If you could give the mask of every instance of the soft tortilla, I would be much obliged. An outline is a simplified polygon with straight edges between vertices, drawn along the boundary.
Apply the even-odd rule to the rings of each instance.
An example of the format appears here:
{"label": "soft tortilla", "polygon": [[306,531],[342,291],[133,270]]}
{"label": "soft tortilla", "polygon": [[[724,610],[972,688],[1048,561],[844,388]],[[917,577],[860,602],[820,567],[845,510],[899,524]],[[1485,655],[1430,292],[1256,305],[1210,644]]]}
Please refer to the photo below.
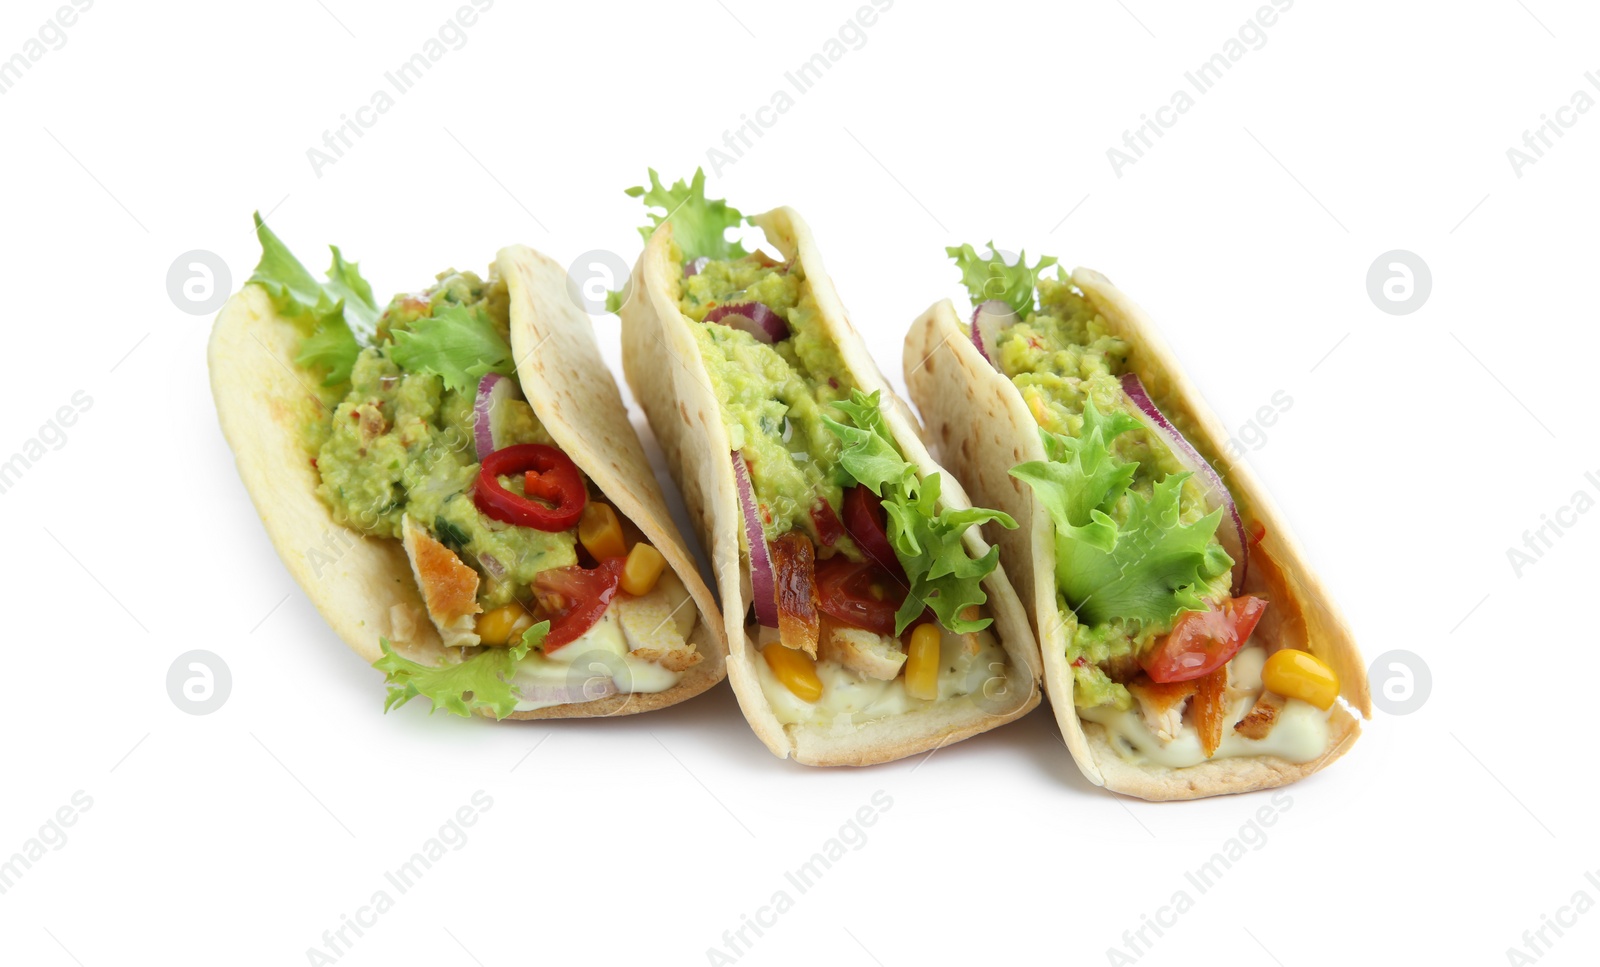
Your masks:
{"label": "soft tortilla", "polygon": [[[1005,510],[1023,525],[1013,532],[997,531],[1003,560],[1031,605],[1031,619],[1041,645],[1046,687],[1066,744],[1086,778],[1111,790],[1152,800],[1189,799],[1285,785],[1326,766],[1345,752],[1359,735],[1358,719],[1341,705],[1332,709],[1328,749],[1319,759],[1299,764],[1268,756],[1218,759],[1183,769],[1135,765],[1122,758],[1109,746],[1102,727],[1079,719],[1072,697],[1072,673],[1065,654],[1072,621],[1062,622],[1056,605],[1054,527],[1046,510],[1034,500],[1031,488],[1008,473],[1016,464],[1046,459],[1036,423],[1017,388],[978,353],[949,300],[941,300],[914,322],[905,342],[905,377],[941,459],[956,470],[985,504]],[[1131,345],[1129,364],[1166,415],[1226,480],[1246,525],[1259,522],[1267,531],[1251,561],[1247,590],[1265,592],[1273,603],[1260,630],[1319,656],[1336,670],[1348,705],[1370,719],[1371,707],[1366,673],[1350,628],[1247,463],[1228,460],[1220,444],[1228,435],[1181,370],[1171,352],[1145,314],[1100,274],[1080,267],[1071,276],[1114,333]]]}
{"label": "soft tortilla", "polygon": [[[744,626],[748,602],[746,567],[741,560],[742,518],[730,456],[732,445],[698,347],[676,304],[676,266],[670,258],[670,225],[655,232],[632,273],[632,296],[622,308],[624,372],[661,444],[700,535],[710,550],[730,649],[728,675],[743,712],[759,738],[776,755],[810,765],[865,765],[894,760],[966,738],[1020,717],[1039,703],[1037,651],[1022,607],[1000,566],[984,583],[997,637],[1008,658],[1006,697],[997,712],[986,711],[969,702],[941,704],[866,724],[844,732],[808,724],[780,724],[762,690],[756,663],[763,660]],[[864,392],[880,391],[885,420],[905,456],[924,475],[941,471],[922,444],[909,409],[887,384],[845,313],[808,228],[791,209],[781,208],[750,219],[786,259],[798,258],[811,285],[822,319],[839,350],[845,369]],[[964,491],[950,473],[943,473],[942,501],[951,508],[970,507]],[[986,554],[988,546],[973,526],[963,539],[973,555]]]}
{"label": "soft tortilla", "polygon": [[[310,376],[293,365],[301,334],[292,323],[278,316],[261,288],[248,285],[230,299],[217,318],[207,351],[212,387],[224,436],[234,451],[239,473],[273,544],[293,576],[336,633],[368,663],[381,656],[380,635],[405,657],[430,665],[447,660],[436,630],[428,619],[401,541],[365,537],[338,523],[315,491],[319,481],[302,441],[302,427],[319,416],[320,403]],[[511,342],[524,394],[552,438],[662,554],[688,590],[700,613],[691,638],[702,657],[673,688],[657,693],[617,694],[593,701],[511,713],[511,719],[572,718],[632,714],[675,704],[715,685],[725,674],[720,614],[670,516],[612,377],[602,362],[588,317],[568,298],[565,273],[548,258],[521,246],[502,249],[496,262],[510,294]]]}

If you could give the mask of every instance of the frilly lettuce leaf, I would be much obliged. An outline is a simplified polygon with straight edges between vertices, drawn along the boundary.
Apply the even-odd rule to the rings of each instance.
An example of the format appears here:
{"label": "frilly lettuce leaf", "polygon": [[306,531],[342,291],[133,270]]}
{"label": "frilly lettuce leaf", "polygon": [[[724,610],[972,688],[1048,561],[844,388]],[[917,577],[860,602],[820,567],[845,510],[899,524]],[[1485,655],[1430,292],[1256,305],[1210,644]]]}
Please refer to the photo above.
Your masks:
{"label": "frilly lettuce leaf", "polygon": [[[1014,466],[1010,474],[1028,483],[1051,517],[1056,529],[1056,580],[1068,604],[1085,624],[1099,625],[1117,618],[1165,627],[1182,611],[1207,609],[1198,591],[1203,584],[1232,567],[1232,560],[1212,538],[1221,519],[1221,508],[1190,524],[1180,523],[1180,496],[1188,473],[1170,474],[1156,483],[1149,498],[1128,489],[1138,465],[1111,457],[1108,444],[1118,435],[1140,425],[1121,411],[1102,416],[1091,401],[1085,405],[1083,428],[1077,438],[1042,433],[1051,460]],[[1126,521],[1120,525],[1108,514],[1125,494],[1128,499]]]}
{"label": "frilly lettuce leaf", "polygon": [[849,401],[836,401],[833,405],[851,419],[853,426],[840,423],[824,415],[823,421],[842,443],[839,459],[841,464],[857,482],[868,487],[876,496],[885,496],[884,486],[895,483],[908,492],[915,489],[917,479],[914,468],[902,458],[884,422],[878,405],[879,393],[867,395],[855,389]]}
{"label": "frilly lettuce leaf", "polygon": [[326,282],[318,282],[256,213],[254,220],[263,255],[248,282],[263,287],[277,311],[301,327],[306,337],[295,360],[297,366],[326,370],[324,385],[333,386],[347,381],[361,347],[369,341],[380,312],[369,284],[361,277],[358,264],[346,261],[337,246],[330,246],[333,257]]}
{"label": "frilly lettuce leaf", "polygon": [[1025,251],[1020,253],[1016,264],[1007,263],[991,241],[987,244],[990,254],[987,258],[980,256],[970,244],[946,248],[947,255],[954,260],[962,275],[962,280],[969,292],[974,306],[994,298],[1004,302],[1023,319],[1035,309],[1034,292],[1041,270],[1058,263],[1055,257],[1044,256],[1031,268],[1027,264]]}
{"label": "frilly lettuce leaf", "polygon": [[513,712],[518,698],[510,680],[518,662],[542,643],[549,629],[549,622],[545,620],[528,629],[517,644],[505,648],[493,647],[461,662],[437,666],[427,666],[398,655],[386,639],[379,639],[383,654],[372,666],[385,673],[388,686],[385,711],[400,707],[419,695],[431,700],[434,712],[441,709],[467,718],[480,708],[490,710],[498,721]]}
{"label": "frilly lettuce leaf", "polygon": [[1014,520],[1002,512],[978,508],[955,510],[940,508],[941,478],[937,472],[919,481],[915,467],[902,458],[882,417],[879,392],[867,394],[854,389],[850,400],[832,404],[853,422],[853,426],[824,417],[825,423],[844,445],[839,462],[857,481],[882,497],[889,541],[910,582],[908,596],[896,616],[896,635],[900,634],[927,608],[932,608],[941,626],[960,634],[984,629],[993,619],[968,619],[961,616],[964,609],[988,600],[980,582],[997,566],[998,548],[991,548],[983,558],[971,560],[961,539],[968,526],[994,521],[1009,529],[1017,527]]}
{"label": "frilly lettuce leaf", "polygon": [[473,392],[480,379],[490,371],[515,378],[515,368],[510,347],[488,316],[481,309],[453,306],[436,310],[433,315],[416,320],[407,328],[394,331],[390,359],[409,372],[437,374],[443,378],[446,387],[468,393]]}
{"label": "frilly lettuce leaf", "polygon": [[680,179],[669,187],[663,186],[655,169],[648,169],[650,187],[636,186],[624,190],[629,196],[642,198],[648,208],[659,208],[664,214],[648,213],[652,223],[639,229],[646,242],[661,224],[669,222],[673,225],[673,237],[686,261],[703,256],[721,260],[740,258],[749,254],[738,241],[727,241],[726,230],[739,226],[743,218],[739,211],[727,205],[726,200],[708,200],[705,196],[705,174],[699,167],[688,184]]}

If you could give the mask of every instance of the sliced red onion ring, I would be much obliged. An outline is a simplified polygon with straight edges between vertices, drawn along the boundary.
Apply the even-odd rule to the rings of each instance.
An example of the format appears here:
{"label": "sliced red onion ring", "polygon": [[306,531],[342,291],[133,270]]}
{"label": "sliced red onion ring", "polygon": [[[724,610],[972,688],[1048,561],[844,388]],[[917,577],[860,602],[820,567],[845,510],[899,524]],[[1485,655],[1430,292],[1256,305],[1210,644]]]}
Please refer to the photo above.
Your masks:
{"label": "sliced red onion ring", "polygon": [[496,558],[489,554],[485,553],[478,555],[478,561],[491,576],[497,579],[504,577],[506,570],[503,564]]}
{"label": "sliced red onion ring", "polygon": [[699,274],[711,260],[710,257],[703,256],[684,264],[684,277],[688,278]]}
{"label": "sliced red onion ring", "polygon": [[1224,549],[1236,562],[1231,592],[1236,598],[1242,591],[1248,572],[1248,542],[1244,525],[1232,495],[1217,472],[1182,435],[1154,404],[1138,376],[1129,372],[1121,377],[1123,390],[1133,403],[1146,426],[1166,439],[1170,449],[1181,464],[1198,478],[1205,490],[1208,504],[1213,507],[1224,507],[1233,527],[1219,527],[1218,538]]}
{"label": "sliced red onion ring", "polygon": [[778,626],[775,574],[759,513],[747,464],[741,453],[733,450],[731,456],[738,487],[738,492],[749,550],[752,590],[757,619],[760,625],[774,628]]}
{"label": "sliced red onion ring", "polygon": [[788,325],[779,314],[765,304],[758,302],[725,303],[712,309],[705,315],[704,322],[717,323],[748,332],[761,342],[771,344],[787,338],[790,333]]}
{"label": "sliced red onion ring", "polygon": [[496,373],[489,373],[483,377],[478,385],[474,407],[473,428],[476,453],[480,462],[491,453],[505,444],[501,427],[507,402],[519,396],[515,381]]}
{"label": "sliced red onion ring", "polygon": [[1018,321],[1017,315],[1008,304],[1000,300],[987,300],[974,308],[971,329],[971,339],[982,356],[998,369],[998,338],[1001,331]]}

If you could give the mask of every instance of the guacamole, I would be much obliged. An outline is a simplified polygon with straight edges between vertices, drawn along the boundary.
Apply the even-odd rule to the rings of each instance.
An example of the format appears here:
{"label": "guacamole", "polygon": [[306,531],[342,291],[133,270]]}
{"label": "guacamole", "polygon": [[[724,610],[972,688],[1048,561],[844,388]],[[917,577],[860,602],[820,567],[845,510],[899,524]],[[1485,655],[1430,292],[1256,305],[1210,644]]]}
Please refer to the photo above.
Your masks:
{"label": "guacamole", "polygon": [[[730,432],[732,448],[741,452],[748,465],[766,536],[770,541],[799,528],[819,539],[810,511],[820,499],[839,512],[844,489],[855,482],[839,463],[840,438],[825,425],[822,417],[841,418],[830,406],[840,400],[848,400],[854,387],[825,329],[813,295],[798,262],[769,264],[755,256],[737,259],[707,261],[697,274],[682,280],[678,307],[693,322],[692,329]],[[740,329],[703,321],[707,313],[720,304],[762,302],[786,321],[790,337],[769,345]]]}
{"label": "guacamole", "polygon": [[[1126,370],[1128,346],[1114,335],[1077,288],[1068,279],[1037,279],[1038,308],[998,334],[995,363],[1017,388],[1043,431],[1076,439],[1084,430],[1086,405],[1091,404],[1101,414],[1136,413],[1118,379]],[[1070,629],[1067,656],[1075,671],[1075,703],[1081,706],[1114,705],[1123,709],[1132,705],[1128,690],[1107,674],[1106,666],[1131,665],[1146,647],[1172,630],[1176,616],[1158,621],[1115,618],[1097,623],[1081,622],[1058,589],[1058,603],[1065,626]],[[1107,441],[1111,460],[1136,465],[1130,485],[1105,512],[1119,527],[1128,523],[1136,500],[1149,501],[1158,482],[1185,469],[1162,438],[1141,425],[1118,432]],[[1202,483],[1190,476],[1178,492],[1176,523],[1189,526],[1210,514]],[[1208,602],[1228,597],[1231,572],[1224,568],[1218,573],[1204,576],[1195,592]],[[1221,549],[1214,533],[1207,543]]]}
{"label": "guacamole", "polygon": [[[397,296],[377,322],[375,344],[359,351],[342,397],[307,428],[307,443],[321,478],[316,493],[331,508],[335,520],[370,536],[399,539],[402,516],[410,515],[481,574],[479,601],[485,611],[531,595],[528,585],[540,571],[577,564],[574,532],[548,532],[499,522],[482,514],[473,500],[473,486],[479,469],[473,438],[473,390],[448,387],[438,374],[406,372],[394,359],[395,336],[425,318],[456,309],[483,314],[504,339],[510,325],[504,281],[454,272],[440,275],[438,284],[422,296]],[[526,401],[510,400],[502,414],[503,444],[552,442]],[[521,494],[521,478],[501,477],[501,484]]]}

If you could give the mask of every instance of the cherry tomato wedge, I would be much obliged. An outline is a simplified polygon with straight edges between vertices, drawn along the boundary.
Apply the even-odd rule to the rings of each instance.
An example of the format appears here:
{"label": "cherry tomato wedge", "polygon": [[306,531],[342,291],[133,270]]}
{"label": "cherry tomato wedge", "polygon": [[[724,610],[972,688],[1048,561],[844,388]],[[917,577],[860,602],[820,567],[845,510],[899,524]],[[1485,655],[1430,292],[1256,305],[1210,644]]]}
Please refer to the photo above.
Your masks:
{"label": "cherry tomato wedge", "polygon": [[893,575],[904,581],[904,571],[890,544],[886,533],[885,514],[882,508],[882,500],[867,487],[856,485],[845,492],[843,504],[845,526],[850,535],[868,558]]}
{"label": "cherry tomato wedge", "polygon": [[895,615],[905,598],[906,590],[900,581],[871,562],[851,562],[840,554],[815,563],[817,599],[820,609],[839,623],[872,631],[880,635],[893,636],[895,632]]}
{"label": "cherry tomato wedge", "polygon": [[[483,459],[474,490],[474,502],[483,514],[498,521],[548,532],[565,531],[577,525],[588,498],[581,474],[568,456],[556,447],[539,444],[520,444],[497,449]],[[525,497],[508,490],[499,482],[499,476],[524,474]],[[544,506],[531,498],[541,498],[554,506]]]}
{"label": "cherry tomato wedge", "polygon": [[605,558],[594,570],[576,566],[546,570],[536,574],[533,583],[533,589],[542,606],[551,613],[551,627],[543,643],[544,653],[549,654],[579,638],[599,621],[617,592],[626,557]]}
{"label": "cherry tomato wedge", "polygon": [[1171,631],[1141,658],[1141,665],[1153,682],[1164,683],[1188,681],[1204,677],[1227,663],[1244,646],[1268,604],[1264,599],[1247,595],[1227,600],[1219,610],[1184,612]]}

